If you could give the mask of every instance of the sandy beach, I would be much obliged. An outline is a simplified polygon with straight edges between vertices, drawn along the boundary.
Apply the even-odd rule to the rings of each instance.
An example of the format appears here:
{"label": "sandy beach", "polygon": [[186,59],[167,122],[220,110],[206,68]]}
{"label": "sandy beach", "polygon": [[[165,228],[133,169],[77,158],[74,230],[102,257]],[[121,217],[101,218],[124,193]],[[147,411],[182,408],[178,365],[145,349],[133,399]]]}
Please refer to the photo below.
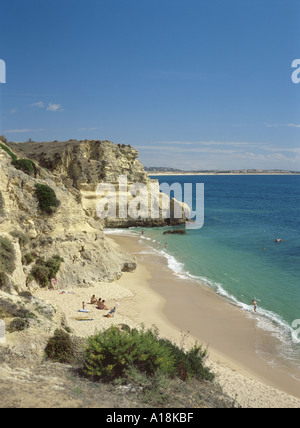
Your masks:
{"label": "sandy beach", "polygon": [[[300,408],[300,382],[290,376],[285,368],[274,367],[257,355],[256,348],[257,343],[263,343],[271,354],[274,340],[266,333],[257,328],[255,316],[250,316],[217,295],[211,290],[195,281],[180,279],[169,269],[165,258],[150,251],[145,241],[137,237],[124,235],[108,235],[108,239],[125,251],[133,254],[137,257],[138,267],[134,273],[125,273],[120,280],[110,283],[100,283],[91,288],[80,288],[68,289],[61,295],[58,290],[51,291],[39,290],[36,295],[50,302],[61,312],[65,314],[68,324],[73,330],[74,334],[85,337],[91,335],[97,330],[105,329],[114,324],[125,323],[134,328],[143,324],[147,327],[155,326],[159,329],[160,335],[186,347],[192,346],[196,341],[208,347],[209,355],[207,363],[216,374],[216,380],[228,395],[244,408]],[[100,311],[93,305],[88,304],[92,295],[105,300],[109,309],[117,308],[115,316],[111,319],[103,316],[109,311]],[[83,314],[78,312],[82,305],[85,301],[89,314]],[[91,317],[93,321],[76,321],[79,315]],[[63,284],[58,285],[63,289]]]}

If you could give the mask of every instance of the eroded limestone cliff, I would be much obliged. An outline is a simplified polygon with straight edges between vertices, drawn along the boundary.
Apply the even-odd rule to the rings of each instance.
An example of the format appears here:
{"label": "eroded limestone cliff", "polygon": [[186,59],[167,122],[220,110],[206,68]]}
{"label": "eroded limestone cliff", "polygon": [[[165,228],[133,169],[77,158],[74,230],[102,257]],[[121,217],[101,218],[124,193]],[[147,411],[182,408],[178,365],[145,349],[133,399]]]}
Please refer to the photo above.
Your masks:
{"label": "eroded limestone cliff", "polygon": [[[10,145],[14,150],[37,162],[42,167],[48,170],[56,177],[60,179],[63,185],[81,201],[83,208],[88,216],[93,218],[98,217],[96,207],[103,196],[97,192],[100,183],[109,183],[113,185],[116,192],[116,216],[108,215],[103,221],[104,227],[161,226],[172,224],[183,224],[189,216],[189,210],[187,206],[174,200],[170,203],[169,196],[159,192],[157,181],[150,179],[142,164],[138,160],[138,151],[130,146],[115,144],[109,141],[81,141],[71,140],[66,142],[59,142],[37,143],[33,142],[19,144],[15,143]],[[118,215],[123,208],[119,206],[120,201],[126,199],[127,207],[134,204],[137,196],[141,204],[136,203],[136,215],[130,215],[129,211],[124,215]],[[176,206],[182,209],[182,217],[174,214]],[[126,177],[126,185],[120,188],[120,177]],[[138,191],[130,189],[136,184],[140,186]],[[139,205],[144,205],[143,211]],[[153,210],[155,204],[157,209]]]}
{"label": "eroded limestone cliff", "polygon": [[[83,208],[78,191],[72,186],[67,188],[62,178],[57,174],[53,174],[36,164],[35,173],[30,175],[13,167],[11,156],[0,146],[0,193],[1,197],[0,222],[0,237],[5,238],[14,245],[15,269],[11,272],[7,272],[1,283],[1,289],[14,294],[40,287],[31,274],[32,268],[38,259],[47,260],[54,256],[60,256],[63,260],[57,277],[58,283],[63,289],[73,286],[88,286],[101,281],[112,281],[121,276],[124,270],[135,269],[135,260],[127,254],[116,251],[105,238],[102,225],[99,219],[89,216]],[[52,214],[42,212],[40,208],[36,193],[36,184],[41,184],[52,188],[60,204]]]}

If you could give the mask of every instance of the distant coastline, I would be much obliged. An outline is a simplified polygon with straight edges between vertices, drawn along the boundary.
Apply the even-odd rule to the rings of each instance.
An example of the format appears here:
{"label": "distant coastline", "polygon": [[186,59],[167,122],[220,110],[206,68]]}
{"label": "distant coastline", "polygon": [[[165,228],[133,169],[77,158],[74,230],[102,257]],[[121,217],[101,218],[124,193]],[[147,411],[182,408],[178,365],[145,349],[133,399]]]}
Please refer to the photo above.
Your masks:
{"label": "distant coastline", "polygon": [[212,170],[186,171],[173,169],[169,169],[164,167],[145,167],[146,172],[151,176],[174,175],[300,175],[300,171],[275,170],[244,169],[236,170]]}

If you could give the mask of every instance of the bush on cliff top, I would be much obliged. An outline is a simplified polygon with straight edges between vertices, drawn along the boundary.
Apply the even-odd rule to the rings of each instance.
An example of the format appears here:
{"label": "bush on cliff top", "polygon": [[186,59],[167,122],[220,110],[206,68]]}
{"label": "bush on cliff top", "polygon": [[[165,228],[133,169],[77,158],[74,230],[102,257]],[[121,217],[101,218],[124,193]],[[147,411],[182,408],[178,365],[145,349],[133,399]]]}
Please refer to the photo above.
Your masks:
{"label": "bush on cliff top", "polygon": [[4,144],[0,143],[0,146],[5,152],[9,154],[12,160],[12,161],[16,161],[17,160],[17,156]]}
{"label": "bush on cliff top", "polygon": [[5,152],[9,154],[12,160],[11,164],[17,169],[20,170],[29,175],[36,175],[37,171],[36,165],[35,164],[32,160],[28,159],[18,159],[17,155],[12,152],[6,144],[7,142],[6,138],[0,136],[0,140],[4,143],[0,143],[0,148],[2,148]]}

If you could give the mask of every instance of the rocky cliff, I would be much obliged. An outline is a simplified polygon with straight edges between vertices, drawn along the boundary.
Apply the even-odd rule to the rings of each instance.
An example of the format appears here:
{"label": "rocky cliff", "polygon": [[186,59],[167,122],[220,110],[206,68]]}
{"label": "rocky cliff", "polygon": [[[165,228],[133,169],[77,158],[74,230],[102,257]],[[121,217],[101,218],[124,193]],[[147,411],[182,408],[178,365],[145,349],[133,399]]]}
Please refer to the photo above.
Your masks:
{"label": "rocky cliff", "polygon": [[[80,195],[74,187],[67,188],[63,180],[59,175],[55,175],[36,164],[34,174],[29,174],[16,168],[12,163],[12,155],[19,152],[9,153],[0,146],[0,237],[7,240],[12,244],[14,252],[14,268],[12,272],[6,272],[5,277],[0,278],[1,290],[16,294],[26,290],[31,290],[40,286],[31,274],[33,266],[40,260],[46,261],[55,255],[64,258],[57,276],[59,288],[67,288],[73,286],[86,286],[101,281],[112,281],[121,276],[122,271],[134,269],[136,261],[130,256],[116,251],[105,238],[100,220],[89,216],[84,209],[80,200]],[[40,207],[36,189],[37,183],[53,190],[59,203],[54,212],[49,214],[42,211]]]}
{"label": "rocky cliff", "polygon": [[[170,224],[183,224],[189,216],[189,211],[188,207],[174,200],[170,203],[169,196],[159,192],[157,181],[150,179],[142,164],[138,160],[138,151],[130,146],[115,144],[109,141],[81,141],[71,140],[66,142],[30,143],[10,144],[11,148],[27,157],[36,161],[42,167],[46,169],[59,179],[68,190],[80,199],[86,214],[92,218],[98,217],[96,207],[103,197],[98,190],[100,183],[111,183],[116,195],[107,194],[107,198],[110,202],[116,197],[116,206],[115,215],[107,215],[103,220],[103,226],[107,227],[156,226],[162,226]],[[124,215],[118,215],[121,210],[119,204],[121,199],[126,201],[127,207],[136,205],[134,214],[128,212]],[[120,182],[120,177],[126,177],[126,182],[121,189]],[[175,209],[182,209],[182,216],[175,216]],[[156,206],[155,214],[150,210],[152,206]]]}

